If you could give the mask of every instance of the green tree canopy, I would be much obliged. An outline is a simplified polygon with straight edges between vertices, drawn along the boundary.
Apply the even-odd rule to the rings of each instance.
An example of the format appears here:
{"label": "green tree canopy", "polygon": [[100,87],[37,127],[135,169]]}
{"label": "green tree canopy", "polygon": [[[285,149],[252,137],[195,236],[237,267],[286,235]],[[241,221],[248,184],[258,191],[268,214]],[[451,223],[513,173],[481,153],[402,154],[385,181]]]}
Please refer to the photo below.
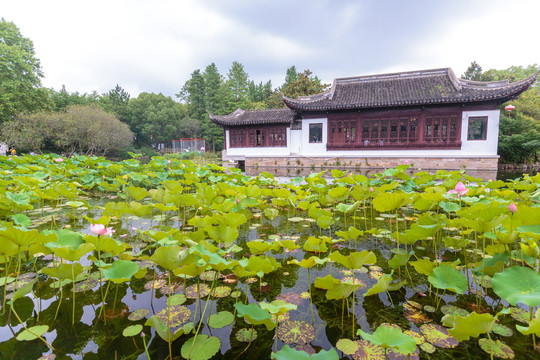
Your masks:
{"label": "green tree canopy", "polygon": [[100,98],[99,94],[95,91],[90,94],[86,93],[72,92],[68,92],[64,89],[57,91],[51,88],[50,93],[50,100],[52,101],[53,111],[59,111],[63,110],[69,106],[74,105],[86,105],[86,106],[98,104]]}
{"label": "green tree canopy", "polygon": [[106,93],[102,94],[99,100],[101,107],[105,109],[106,111],[111,112],[120,120],[126,122],[127,111],[127,107],[130,99],[130,94],[124,89],[120,85],[116,84],[115,88],[110,90]]}
{"label": "green tree canopy", "polygon": [[126,111],[126,119],[131,129],[135,133],[137,144],[141,145],[146,144],[156,146],[161,143],[167,143],[177,137],[182,135],[180,126],[185,115],[184,107],[170,98],[162,94],[146,93],[142,92],[137,98],[130,99]]}
{"label": "green tree canopy", "polygon": [[22,36],[19,30],[14,23],[9,22],[2,18],[0,21],[0,123],[11,120],[19,112],[34,112],[48,107],[49,105],[47,90],[41,86],[41,79],[43,75],[39,61],[35,54],[32,41]]}

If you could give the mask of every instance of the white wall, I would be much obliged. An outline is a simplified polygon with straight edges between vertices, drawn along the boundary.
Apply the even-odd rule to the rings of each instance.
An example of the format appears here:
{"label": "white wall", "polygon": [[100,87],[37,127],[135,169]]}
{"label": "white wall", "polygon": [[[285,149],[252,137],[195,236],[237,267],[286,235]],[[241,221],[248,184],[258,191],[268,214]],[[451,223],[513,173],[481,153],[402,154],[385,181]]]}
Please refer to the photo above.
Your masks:
{"label": "white wall", "polygon": [[[462,147],[462,151],[464,154],[483,155],[496,155],[497,153],[499,128],[500,112],[497,108],[497,110],[467,111],[463,111],[462,122],[462,131],[461,135]],[[468,123],[469,117],[478,117],[481,116],[488,116],[487,124],[488,126],[486,140],[467,140],[468,134]]]}
{"label": "white wall", "polygon": [[[318,118],[316,119],[312,119],[302,120],[301,149],[300,154],[304,156],[319,155],[323,155],[327,153],[326,148],[328,132],[328,123],[327,118]],[[315,123],[322,123],[322,143],[309,143],[309,125]]]}

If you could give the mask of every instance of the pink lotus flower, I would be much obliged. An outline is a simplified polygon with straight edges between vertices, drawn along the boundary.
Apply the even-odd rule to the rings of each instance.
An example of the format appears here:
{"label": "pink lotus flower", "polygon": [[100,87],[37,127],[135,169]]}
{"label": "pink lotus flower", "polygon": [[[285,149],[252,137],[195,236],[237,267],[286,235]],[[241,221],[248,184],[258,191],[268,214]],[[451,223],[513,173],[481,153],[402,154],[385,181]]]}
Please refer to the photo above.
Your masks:
{"label": "pink lotus flower", "polygon": [[508,208],[511,213],[513,213],[517,212],[517,205],[516,207],[515,203],[512,202],[509,206]]}
{"label": "pink lotus flower", "polygon": [[171,162],[170,158],[168,161],[167,159],[167,163],[170,164]]}
{"label": "pink lotus flower", "polygon": [[404,164],[409,164],[409,160],[404,160]]}
{"label": "pink lotus flower", "polygon": [[468,193],[469,189],[465,187],[463,183],[461,181],[456,184],[455,189],[453,189],[448,191],[448,194],[457,194],[457,196],[458,198]]}
{"label": "pink lotus flower", "polygon": [[371,192],[375,192],[374,191],[373,187],[370,187],[369,191]]}
{"label": "pink lotus flower", "polygon": [[54,160],[54,161],[59,163],[64,161],[64,159],[62,158],[57,158],[55,159]]}
{"label": "pink lotus flower", "polygon": [[100,235],[111,235],[116,231],[111,228],[104,228],[106,227],[102,224],[92,224],[90,227],[90,231],[95,234]]}
{"label": "pink lotus flower", "polygon": [[236,202],[238,205],[240,202],[240,201],[237,197]]}

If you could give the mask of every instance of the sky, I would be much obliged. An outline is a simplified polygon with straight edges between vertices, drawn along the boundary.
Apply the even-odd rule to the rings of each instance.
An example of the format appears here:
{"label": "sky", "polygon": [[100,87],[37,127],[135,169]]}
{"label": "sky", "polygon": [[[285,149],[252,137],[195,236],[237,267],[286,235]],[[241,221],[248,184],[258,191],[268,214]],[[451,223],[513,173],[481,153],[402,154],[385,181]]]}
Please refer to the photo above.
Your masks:
{"label": "sky", "polygon": [[324,82],[331,83],[333,78],[450,67],[459,77],[474,60],[485,70],[540,64],[539,30],[537,21],[540,11],[540,0],[225,0],[46,0],[0,0],[0,17],[15,24],[24,36],[32,40],[44,74],[43,85],[58,90],[64,85],[69,92],[105,93],[119,84],[135,98],[142,92],[162,93],[174,99],[193,71],[215,63],[222,75],[226,75],[234,61],[239,61],[255,83],[271,80],[274,88],[283,84],[287,68],[295,64],[297,71],[309,69]]}

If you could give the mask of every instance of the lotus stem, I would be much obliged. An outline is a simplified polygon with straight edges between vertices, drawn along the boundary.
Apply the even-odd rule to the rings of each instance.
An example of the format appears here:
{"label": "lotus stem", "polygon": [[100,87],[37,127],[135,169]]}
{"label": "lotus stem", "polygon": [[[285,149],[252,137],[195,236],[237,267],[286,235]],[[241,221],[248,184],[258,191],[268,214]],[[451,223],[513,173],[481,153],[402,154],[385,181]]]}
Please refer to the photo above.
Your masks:
{"label": "lotus stem", "polygon": [[21,319],[15,310],[14,305],[14,303],[12,307],[11,305],[10,307],[21,325],[22,325],[24,329],[44,342],[50,349],[54,351],[55,350],[53,346],[46,341],[42,336],[38,335],[28,328]]}
{"label": "lotus stem", "polygon": [[[170,335],[170,306],[168,300],[167,302],[167,331],[169,332],[168,337],[168,342],[169,356],[171,360],[172,360],[172,343]],[[169,270],[167,271],[168,275],[168,299],[170,298],[171,288],[171,281],[170,272]]]}
{"label": "lotus stem", "polygon": [[147,359],[150,360],[150,357],[147,346],[145,339],[145,336],[142,336],[143,344],[145,350],[146,356],[147,354]]}
{"label": "lotus stem", "polygon": [[[72,326],[74,326],[75,318],[75,295],[76,297],[73,287],[75,283],[74,267],[74,263],[73,261],[71,265],[72,273],[72,282],[73,280],[72,291],[73,302],[72,311]],[[62,285],[61,281],[60,284],[61,285]]]}

